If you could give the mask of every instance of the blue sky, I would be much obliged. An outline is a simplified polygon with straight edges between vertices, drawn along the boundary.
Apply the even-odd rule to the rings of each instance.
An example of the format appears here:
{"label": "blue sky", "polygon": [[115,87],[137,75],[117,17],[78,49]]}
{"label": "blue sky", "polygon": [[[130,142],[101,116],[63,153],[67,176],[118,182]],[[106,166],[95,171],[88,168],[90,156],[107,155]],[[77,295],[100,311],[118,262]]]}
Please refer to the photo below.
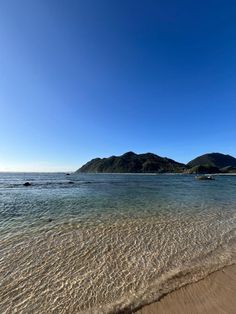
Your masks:
{"label": "blue sky", "polygon": [[236,9],[236,1],[181,1],[121,0],[117,1],[103,0],[50,0],[6,0],[0,2],[0,170],[39,171],[75,170],[86,161],[98,156],[118,155],[130,150],[140,153],[150,151],[162,156],[167,156],[181,162],[186,162],[203,153],[216,151],[236,155]]}

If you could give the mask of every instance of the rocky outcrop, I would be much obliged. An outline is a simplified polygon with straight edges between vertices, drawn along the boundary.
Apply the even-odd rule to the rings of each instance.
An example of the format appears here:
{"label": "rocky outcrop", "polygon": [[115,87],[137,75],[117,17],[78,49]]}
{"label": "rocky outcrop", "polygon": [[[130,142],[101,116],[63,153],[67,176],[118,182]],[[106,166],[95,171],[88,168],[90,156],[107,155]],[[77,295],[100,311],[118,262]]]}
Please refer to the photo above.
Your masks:
{"label": "rocky outcrop", "polygon": [[187,170],[186,173],[193,174],[211,174],[220,173],[220,171],[217,167],[209,166],[197,165],[199,166],[195,166]]}

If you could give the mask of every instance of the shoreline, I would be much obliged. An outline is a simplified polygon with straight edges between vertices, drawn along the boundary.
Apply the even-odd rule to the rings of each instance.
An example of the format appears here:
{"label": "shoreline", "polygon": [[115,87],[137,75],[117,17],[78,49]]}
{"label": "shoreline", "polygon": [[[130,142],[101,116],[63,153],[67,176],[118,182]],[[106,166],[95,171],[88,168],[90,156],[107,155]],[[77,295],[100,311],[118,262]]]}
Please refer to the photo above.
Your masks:
{"label": "shoreline", "polygon": [[140,314],[193,314],[201,314],[199,313],[209,314],[213,313],[220,314],[224,313],[227,314],[234,314],[236,307],[236,264],[232,264],[210,274],[206,277],[194,283],[190,283],[163,296],[159,300],[144,306],[131,313]]}

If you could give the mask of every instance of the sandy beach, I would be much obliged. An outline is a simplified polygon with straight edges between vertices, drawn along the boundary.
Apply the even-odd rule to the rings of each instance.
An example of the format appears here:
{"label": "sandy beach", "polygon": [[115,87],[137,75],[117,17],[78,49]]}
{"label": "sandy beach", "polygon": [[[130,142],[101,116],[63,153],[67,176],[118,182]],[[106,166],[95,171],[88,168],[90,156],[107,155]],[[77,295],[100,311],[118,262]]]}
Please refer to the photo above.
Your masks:
{"label": "sandy beach", "polygon": [[136,314],[191,314],[227,314],[236,314],[236,264],[226,267],[209,275],[209,276],[195,283],[183,287],[165,296],[159,301],[146,306],[136,312]]}

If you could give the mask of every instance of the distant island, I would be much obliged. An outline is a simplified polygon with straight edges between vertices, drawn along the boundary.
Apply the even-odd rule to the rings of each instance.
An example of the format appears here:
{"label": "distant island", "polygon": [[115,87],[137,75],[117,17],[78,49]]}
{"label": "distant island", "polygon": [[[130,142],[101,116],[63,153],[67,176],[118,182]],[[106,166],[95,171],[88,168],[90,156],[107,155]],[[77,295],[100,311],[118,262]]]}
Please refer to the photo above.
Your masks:
{"label": "distant island", "polygon": [[120,156],[113,156],[106,158],[95,158],[88,162],[76,171],[76,173],[191,173],[199,174],[214,173],[236,173],[236,158],[232,157],[232,156],[219,153],[210,153],[199,156],[186,164],[180,163],[174,160],[151,153],[139,154],[132,152],[128,152]]}

